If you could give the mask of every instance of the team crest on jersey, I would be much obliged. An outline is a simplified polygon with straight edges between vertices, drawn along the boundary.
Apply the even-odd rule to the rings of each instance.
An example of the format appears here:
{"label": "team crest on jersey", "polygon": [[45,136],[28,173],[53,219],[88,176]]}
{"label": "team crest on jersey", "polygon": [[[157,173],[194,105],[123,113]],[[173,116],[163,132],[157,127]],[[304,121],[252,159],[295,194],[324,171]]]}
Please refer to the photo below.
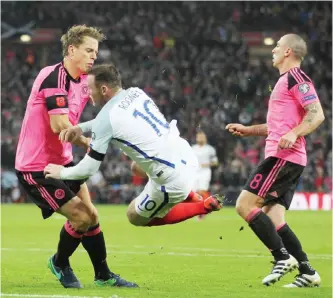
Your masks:
{"label": "team crest on jersey", "polygon": [[63,199],[65,196],[65,191],[62,189],[57,189],[55,192],[55,197],[58,199]]}
{"label": "team crest on jersey", "polygon": [[81,97],[85,97],[89,96],[89,93],[88,86],[89,85],[85,84],[83,86],[82,84],[81,91]]}
{"label": "team crest on jersey", "polygon": [[308,84],[304,83],[305,84],[302,84],[298,86],[298,90],[302,93],[305,94],[310,90],[310,86]]}
{"label": "team crest on jersey", "polygon": [[96,135],[93,131],[91,136],[92,140],[95,140],[96,136]]}

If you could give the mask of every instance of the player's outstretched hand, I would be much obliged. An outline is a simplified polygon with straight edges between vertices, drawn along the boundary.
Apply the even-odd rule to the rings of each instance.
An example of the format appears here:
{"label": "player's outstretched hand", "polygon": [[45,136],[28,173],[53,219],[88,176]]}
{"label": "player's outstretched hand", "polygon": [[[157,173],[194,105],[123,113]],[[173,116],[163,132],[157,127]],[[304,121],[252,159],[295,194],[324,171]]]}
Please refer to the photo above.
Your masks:
{"label": "player's outstretched hand", "polygon": [[68,142],[72,143],[76,141],[83,133],[81,128],[78,126],[75,126],[68,128],[61,131],[59,135],[59,140],[62,142]]}
{"label": "player's outstretched hand", "polygon": [[49,164],[45,167],[44,172],[44,174],[46,178],[49,178],[60,179],[60,173],[64,166],[60,165],[53,164]]}
{"label": "player's outstretched hand", "polygon": [[285,149],[292,148],[296,141],[298,137],[295,132],[291,130],[286,134],[281,137],[278,144],[279,149]]}
{"label": "player's outstretched hand", "polygon": [[246,136],[250,136],[249,135],[247,127],[241,124],[235,123],[231,123],[226,126],[226,130],[228,130],[233,135],[242,137]]}

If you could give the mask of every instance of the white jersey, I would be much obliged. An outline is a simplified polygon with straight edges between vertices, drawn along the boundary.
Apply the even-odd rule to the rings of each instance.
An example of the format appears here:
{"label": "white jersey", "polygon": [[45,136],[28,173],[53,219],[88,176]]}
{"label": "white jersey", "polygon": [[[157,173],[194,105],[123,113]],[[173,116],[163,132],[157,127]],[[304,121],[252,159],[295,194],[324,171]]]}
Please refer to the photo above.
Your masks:
{"label": "white jersey", "polygon": [[206,166],[205,167],[201,167],[201,165],[205,165],[209,164],[213,162],[218,162],[218,161],[215,148],[208,144],[201,146],[197,144],[196,144],[192,146],[192,147],[198,159],[199,165],[199,170],[202,171],[211,171],[211,168]]}
{"label": "white jersey", "polygon": [[180,163],[186,164],[188,153],[187,147],[192,151],[188,142],[180,137],[175,120],[169,123],[150,97],[143,91],[138,88],[130,88],[126,90],[122,90],[104,106],[95,119],[92,128],[92,139],[91,148],[96,152],[100,154],[105,154],[110,142],[119,148],[145,171],[149,177],[153,179],[164,173],[164,178],[170,177],[174,171],[169,169],[176,169]]}
{"label": "white jersey", "polygon": [[63,168],[59,177],[64,180],[76,180],[91,176],[98,171],[100,165],[106,153],[110,142],[119,148],[128,156],[137,163],[139,167],[147,173],[149,179],[144,189],[135,200],[136,211],[139,215],[147,218],[162,217],[176,204],[185,200],[193,187],[198,166],[198,161],[193,150],[187,141],[180,137],[175,120],[168,123],[151,98],[139,88],[131,88],[121,91],[108,102],[104,106],[94,120],[79,124],[83,132],[92,131],[91,151],[75,166]]}
{"label": "white jersey", "polygon": [[218,161],[215,148],[210,145],[206,144],[202,146],[201,146],[197,144],[192,146],[192,147],[197,158],[199,163],[199,167],[197,173],[194,185],[194,190],[197,191],[208,191],[209,189],[212,173],[211,167],[206,165],[208,165],[213,162],[218,162]]}

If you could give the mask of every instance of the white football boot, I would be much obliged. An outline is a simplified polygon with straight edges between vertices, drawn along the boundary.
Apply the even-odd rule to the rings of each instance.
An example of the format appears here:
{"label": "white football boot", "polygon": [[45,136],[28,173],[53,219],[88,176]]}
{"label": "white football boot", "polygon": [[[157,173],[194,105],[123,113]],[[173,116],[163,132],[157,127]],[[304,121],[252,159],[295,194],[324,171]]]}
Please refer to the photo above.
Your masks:
{"label": "white football boot", "polygon": [[321,279],[317,271],[313,275],[303,274],[298,274],[296,277],[295,281],[289,284],[283,286],[283,287],[288,288],[295,288],[314,287],[319,287],[321,283]]}
{"label": "white football boot", "polygon": [[289,259],[285,260],[275,261],[273,262],[274,266],[270,274],[263,279],[262,282],[263,285],[269,286],[280,280],[287,273],[292,271],[298,267],[298,263],[296,259],[291,255],[290,255]]}

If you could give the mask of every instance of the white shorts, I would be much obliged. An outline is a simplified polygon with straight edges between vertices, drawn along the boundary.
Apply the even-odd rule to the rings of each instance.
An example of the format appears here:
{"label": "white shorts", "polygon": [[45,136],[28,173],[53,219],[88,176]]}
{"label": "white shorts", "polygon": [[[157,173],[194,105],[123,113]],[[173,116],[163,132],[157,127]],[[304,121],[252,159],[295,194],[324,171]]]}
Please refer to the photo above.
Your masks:
{"label": "white shorts", "polygon": [[209,189],[211,178],[211,171],[200,171],[200,169],[197,173],[195,180],[194,189],[192,190],[197,191],[208,191]]}
{"label": "white shorts", "polygon": [[145,218],[164,217],[174,205],[185,200],[193,188],[197,169],[198,169],[198,164],[197,159],[191,149],[182,160],[186,162],[186,164],[182,163],[176,164],[176,172],[169,178],[166,183],[160,183],[156,180],[149,179],[149,180],[141,194],[135,199],[135,206],[137,214]]}

